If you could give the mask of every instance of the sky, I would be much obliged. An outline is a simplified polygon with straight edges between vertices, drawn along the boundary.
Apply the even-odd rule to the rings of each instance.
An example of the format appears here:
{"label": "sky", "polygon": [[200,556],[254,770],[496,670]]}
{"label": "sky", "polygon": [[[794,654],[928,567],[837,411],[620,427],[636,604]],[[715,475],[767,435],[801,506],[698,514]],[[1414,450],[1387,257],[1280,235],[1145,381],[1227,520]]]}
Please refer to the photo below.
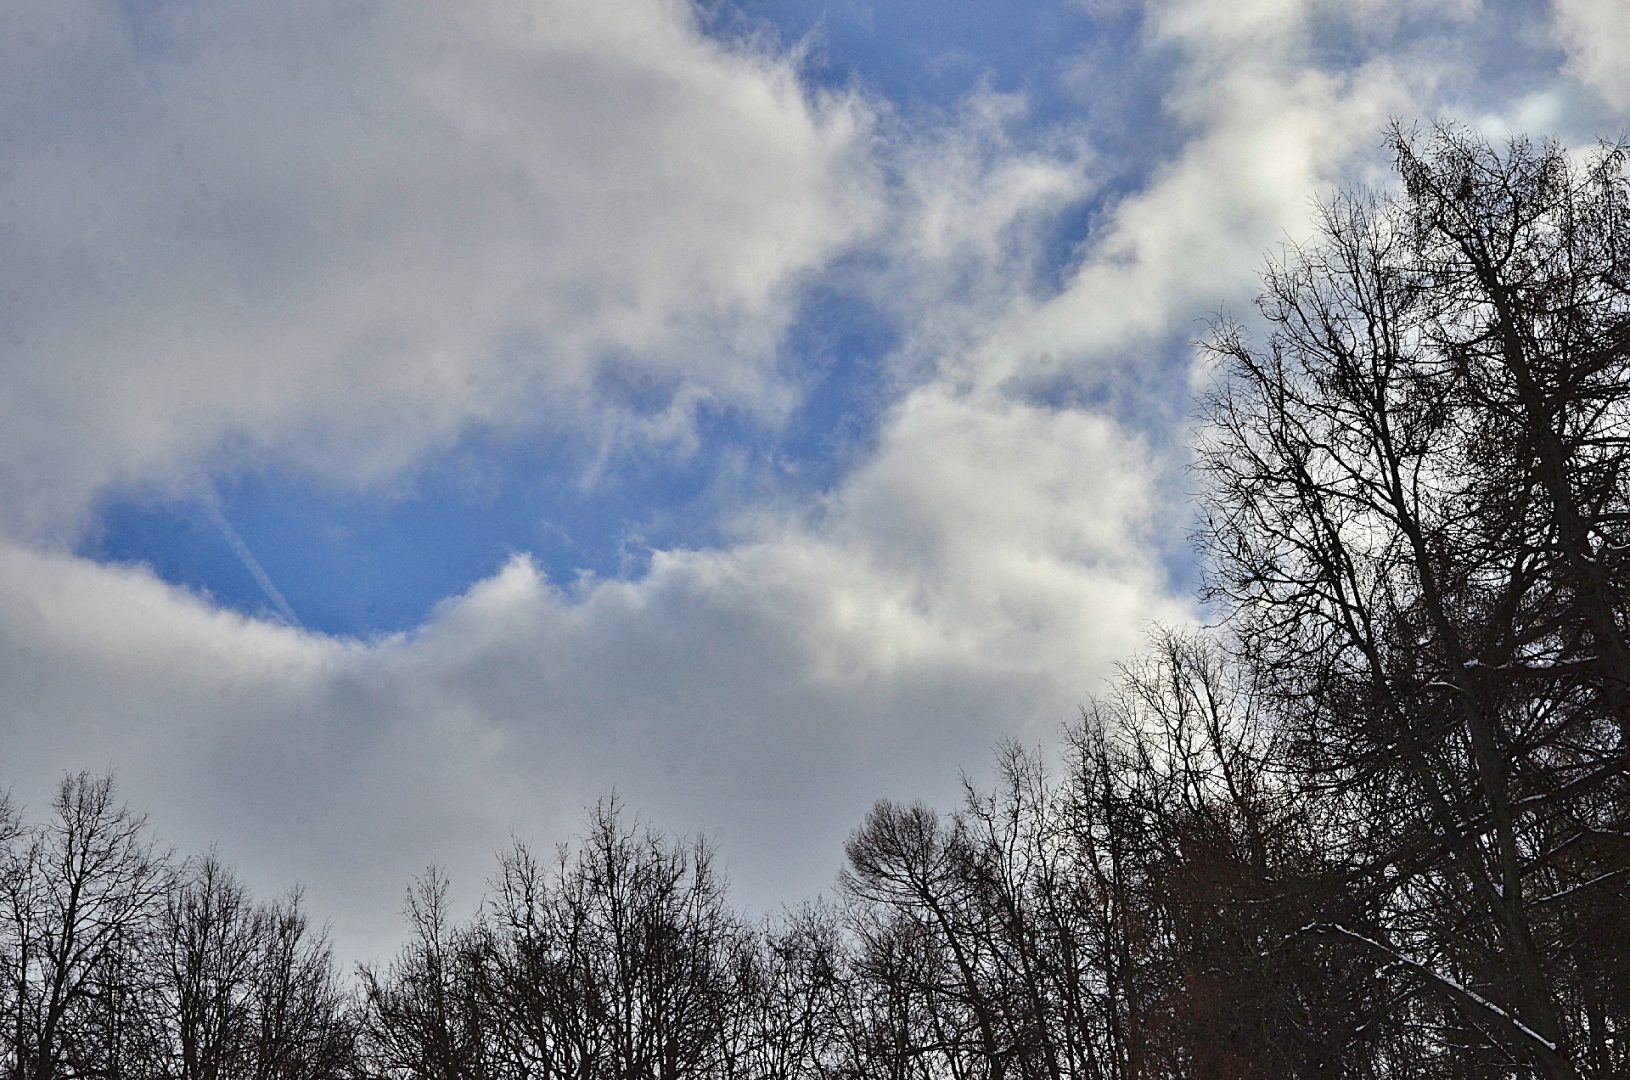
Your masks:
{"label": "sky", "polygon": [[1620,0],[893,0],[500,0],[448,6],[350,0],[246,5],[210,0],[9,0],[0,37],[0,784],[38,815],[64,771],[114,769],[123,796],[181,851],[215,848],[263,894],[297,883],[347,959],[389,955],[407,880],[435,862],[468,910],[509,838],[564,840],[609,793],[658,828],[712,838],[742,904],[763,913],[831,890],[845,837],[877,798],[952,803],[1007,738],[1046,750],[1155,625],[1203,621],[1189,541],[1195,480],[1184,468],[1209,318],[1251,318],[1263,259],[1310,236],[1317,201],[1344,187],[1388,185],[1385,124],[1456,120],[1499,140],[1521,131],[1581,148],[1630,130],[1630,9]]}

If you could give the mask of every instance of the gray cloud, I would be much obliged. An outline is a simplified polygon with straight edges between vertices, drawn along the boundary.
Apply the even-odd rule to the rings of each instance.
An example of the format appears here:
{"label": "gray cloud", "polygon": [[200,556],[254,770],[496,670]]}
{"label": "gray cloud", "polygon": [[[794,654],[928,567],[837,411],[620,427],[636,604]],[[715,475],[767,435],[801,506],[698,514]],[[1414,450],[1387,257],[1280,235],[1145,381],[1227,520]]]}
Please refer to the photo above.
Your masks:
{"label": "gray cloud", "polygon": [[1630,7],[1615,0],[1554,0],[1555,33],[1559,42],[1568,52],[1568,71],[1599,93],[1610,107],[1621,112],[1630,109],[1630,58],[1623,43],[1630,38]]}
{"label": "gray cloud", "polygon": [[978,766],[1005,733],[1046,741],[1153,617],[1181,618],[1149,556],[1153,510],[1143,449],[1108,420],[1084,414],[987,407],[927,390],[901,405],[878,455],[809,523],[782,523],[729,550],[659,552],[646,578],[558,590],[523,556],[440,609],[415,633],[369,643],[343,642],[225,613],[140,571],[7,547],[0,555],[0,657],[6,760],[27,765],[20,793],[39,803],[52,769],[92,757],[119,765],[131,797],[153,808],[172,836],[195,846],[216,839],[261,882],[303,878],[352,950],[376,951],[394,931],[381,921],[409,875],[432,858],[451,866],[471,890],[508,832],[560,836],[593,798],[614,788],[666,826],[712,832],[732,854],[745,897],[767,907],[826,887],[844,834],[871,799],[885,793],[950,797],[960,765]]}

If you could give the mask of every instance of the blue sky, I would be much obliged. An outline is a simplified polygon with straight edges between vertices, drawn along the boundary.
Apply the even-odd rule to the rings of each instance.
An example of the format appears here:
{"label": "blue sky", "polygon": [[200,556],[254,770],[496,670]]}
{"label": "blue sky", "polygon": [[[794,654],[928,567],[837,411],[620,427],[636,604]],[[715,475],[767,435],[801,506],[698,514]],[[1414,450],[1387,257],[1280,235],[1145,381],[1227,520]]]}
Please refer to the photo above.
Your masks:
{"label": "blue sky", "polygon": [[0,49],[0,772],[32,804],[63,769],[116,767],[125,794],[182,847],[218,845],[262,889],[300,880],[350,956],[390,947],[396,898],[411,873],[436,860],[473,899],[492,851],[514,833],[552,842],[609,790],[666,828],[715,836],[745,902],[767,908],[828,888],[847,832],[877,797],[951,800],[1004,737],[1047,747],[1154,623],[1196,620],[1185,453],[1205,320],[1220,309],[1249,318],[1263,255],[1309,233],[1314,199],[1344,185],[1388,182],[1379,133],[1389,118],[1451,117],[1498,137],[1520,129],[1581,145],[1630,125],[1629,17],[1617,1],[1058,0],[1050,3],[498,0],[446,9],[385,4],[38,1],[16,6]]}
{"label": "blue sky", "polygon": [[864,297],[815,286],[801,300],[783,346],[801,362],[800,397],[790,415],[773,427],[746,421],[734,409],[708,410],[696,418],[698,446],[682,456],[647,456],[588,481],[582,448],[542,433],[523,438],[486,429],[463,432],[454,446],[420,468],[405,486],[384,491],[325,490],[305,477],[266,467],[217,476],[204,496],[169,498],[138,491],[113,495],[96,508],[95,524],[80,537],[79,553],[98,560],[144,564],[168,582],[207,592],[216,602],[250,614],[275,614],[277,609],[207,507],[215,502],[305,627],[325,633],[366,637],[414,628],[443,599],[496,572],[514,553],[528,552],[555,582],[568,585],[584,575],[627,577],[644,571],[651,548],[716,543],[720,473],[746,469],[780,486],[819,492],[836,482],[852,459],[850,445],[869,436],[878,419],[878,358],[888,353],[896,335]]}
{"label": "blue sky", "polygon": [[[144,564],[168,582],[206,592],[218,603],[251,614],[278,615],[277,607],[205,505],[216,503],[304,627],[330,634],[365,636],[410,630],[441,600],[488,576],[518,551],[531,554],[554,582],[640,573],[651,548],[717,543],[713,479],[727,465],[765,474],[764,482],[817,491],[831,487],[855,456],[845,448],[870,436],[880,413],[880,361],[897,344],[898,328],[857,289],[831,273],[804,286],[780,348],[799,366],[799,398],[790,414],[772,426],[742,422],[734,411],[710,411],[697,418],[701,446],[684,457],[647,458],[587,485],[573,478],[584,467],[571,446],[544,436],[519,439],[481,430],[462,432],[455,446],[421,468],[405,487],[381,492],[325,491],[271,466],[215,476],[210,494],[177,499],[139,491],[110,493],[96,508],[94,525],[80,536],[77,551],[88,558]],[[726,43],[770,39],[804,53],[799,71],[808,84],[837,92],[855,88],[889,108],[893,125],[935,122],[979,92],[1023,96],[1026,111],[1019,136],[1042,146],[1081,111],[1066,74],[1078,57],[1124,51],[1139,17],[1131,8],[1095,17],[1083,7],[1052,4],[798,2],[719,4],[699,13],[699,29]],[[1102,193],[1056,209],[1039,251],[1038,280],[1056,288],[1068,273]],[[1128,70],[1117,92],[1154,101]],[[1139,167],[1129,154],[1119,167]],[[660,389],[649,407],[664,405]]]}

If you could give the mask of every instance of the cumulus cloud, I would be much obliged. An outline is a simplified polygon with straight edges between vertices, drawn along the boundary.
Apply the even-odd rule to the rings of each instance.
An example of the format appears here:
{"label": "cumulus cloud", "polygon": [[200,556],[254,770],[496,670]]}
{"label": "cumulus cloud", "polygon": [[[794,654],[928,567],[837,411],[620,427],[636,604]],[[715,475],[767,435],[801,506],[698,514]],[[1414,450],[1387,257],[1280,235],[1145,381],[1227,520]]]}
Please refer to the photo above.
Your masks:
{"label": "cumulus cloud", "polygon": [[444,605],[416,632],[363,645],[231,615],[136,568],[109,567],[9,546],[0,550],[0,659],[6,759],[36,805],[55,769],[74,762],[118,765],[129,796],[153,809],[172,837],[198,847],[216,838],[264,884],[303,878],[352,950],[377,952],[392,939],[387,913],[408,876],[434,858],[455,869],[468,892],[487,872],[490,852],[509,832],[558,837],[589,802],[613,788],[666,826],[710,831],[739,856],[736,878],[748,899],[767,907],[827,888],[843,836],[869,800],[885,793],[951,797],[960,766],[977,766],[1003,734],[1044,740],[1155,616],[1182,618],[1148,556],[1155,513],[1142,446],[1108,419],[1007,405],[991,408],[928,390],[902,403],[876,458],[803,524],[761,522],[758,534],[729,550],[660,552],[644,579],[557,587],[524,556]]}
{"label": "cumulus cloud", "polygon": [[5,132],[0,363],[0,526],[29,537],[70,531],[110,484],[169,486],[240,461],[289,465],[344,484],[389,482],[472,423],[563,429],[580,439],[683,446],[696,405],[714,400],[773,421],[793,399],[775,350],[797,281],[870,228],[877,197],[866,153],[869,114],[854,96],[811,92],[789,56],[705,39],[690,5],[672,0],[538,5],[516,1],[441,9],[398,6],[40,3],[11,11],[0,51],[0,131]]}

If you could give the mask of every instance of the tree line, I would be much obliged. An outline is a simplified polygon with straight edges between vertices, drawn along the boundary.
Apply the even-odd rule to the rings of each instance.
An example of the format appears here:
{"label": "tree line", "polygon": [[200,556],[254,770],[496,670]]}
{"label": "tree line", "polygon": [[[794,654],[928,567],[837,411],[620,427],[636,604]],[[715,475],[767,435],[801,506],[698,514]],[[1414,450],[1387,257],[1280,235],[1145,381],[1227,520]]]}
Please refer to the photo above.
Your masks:
{"label": "tree line", "polygon": [[1265,334],[1219,319],[1205,343],[1214,378],[1202,401],[1195,450],[1211,629],[1161,631],[1066,731],[1062,755],[1001,747],[993,777],[946,810],[880,801],[851,834],[835,899],[756,919],[732,906],[708,845],[647,828],[608,800],[573,842],[543,853],[519,843],[500,855],[481,910],[460,918],[434,869],[406,892],[406,943],[390,962],[343,975],[296,893],[259,903],[215,857],[181,859],[159,849],[104,776],[67,776],[43,822],[0,803],[0,1069],[16,1080],[117,1077],[457,1080],[794,1080],[1154,1080],[1158,1078],[1602,1078],[1630,1076],[1630,207],[1623,146],[1578,155],[1518,138],[1500,147],[1445,125],[1425,134],[1392,129],[1398,189],[1342,194],[1320,207],[1318,236],[1270,261],[1260,304]]}

